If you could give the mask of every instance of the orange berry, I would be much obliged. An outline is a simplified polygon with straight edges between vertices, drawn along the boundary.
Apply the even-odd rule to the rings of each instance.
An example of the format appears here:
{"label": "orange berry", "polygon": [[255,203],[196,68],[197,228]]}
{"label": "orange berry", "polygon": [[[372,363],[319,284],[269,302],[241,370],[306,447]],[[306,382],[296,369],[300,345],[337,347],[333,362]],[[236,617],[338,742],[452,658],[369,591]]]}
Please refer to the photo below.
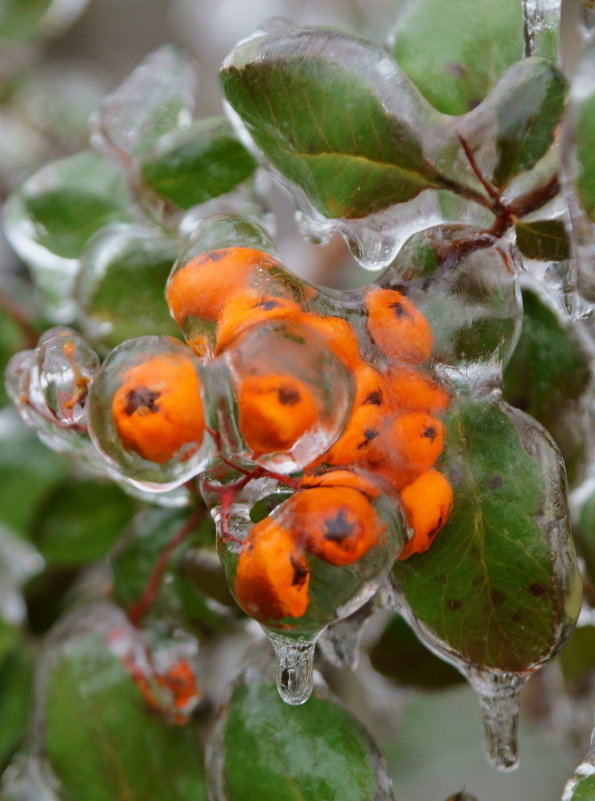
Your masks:
{"label": "orange berry", "polygon": [[361,362],[359,341],[353,328],[347,320],[334,316],[323,316],[310,313],[304,313],[300,316],[299,321],[315,331],[325,344],[344,365],[353,371]]}
{"label": "orange berry", "polygon": [[386,380],[386,384],[391,406],[404,410],[410,410],[432,412],[444,410],[448,407],[450,400],[448,392],[434,379],[430,375],[411,368],[403,367],[389,371]]}
{"label": "orange berry", "polygon": [[112,414],[119,438],[125,449],[134,451],[146,460],[164,464],[179,453],[181,459],[187,459],[199,449],[204,436],[205,422],[200,380],[191,359],[178,354],[167,353],[153,357],[125,371],[122,376],[123,382],[115,393],[112,402]]}
{"label": "orange berry", "polygon": [[364,405],[368,405],[380,407],[386,404],[388,399],[386,394],[385,385],[385,377],[370,365],[362,361],[355,371],[356,390],[354,401],[354,408]]}
{"label": "orange berry", "polygon": [[200,254],[171,274],[166,287],[166,297],[172,314],[177,323],[183,327],[187,317],[217,319],[228,297],[246,286],[251,278],[261,270],[268,270],[272,267],[280,266],[280,262],[268,253],[256,249],[239,247],[231,247]]}
{"label": "orange berry", "polygon": [[215,354],[219,354],[224,349],[239,335],[251,327],[261,323],[276,319],[294,319],[302,311],[300,305],[292,299],[261,293],[246,291],[232,296],[225,302],[218,320]]}
{"label": "orange berry", "polygon": [[240,606],[253,618],[264,623],[286,617],[297,618],[305,614],[309,604],[309,589],[310,572],[305,555],[286,529],[270,518],[266,518],[253,526],[242,546],[237,565],[235,581],[235,595]]}
{"label": "orange berry", "polygon": [[430,470],[417,478],[414,482],[403,489],[401,493],[402,504],[409,524],[413,530],[413,536],[403,547],[397,559],[404,560],[415,554],[427,551],[433,543],[436,536],[446,522],[452,510],[453,502],[453,495],[452,488],[447,478],[441,473],[435,470]]}
{"label": "orange berry", "polygon": [[444,444],[444,428],[439,420],[424,412],[413,412],[388,420],[377,436],[370,440],[363,455],[370,466],[397,489],[401,489],[414,480],[418,476],[433,467],[442,452]]}
{"label": "orange berry", "polygon": [[331,487],[341,487],[354,489],[360,491],[370,498],[376,497],[380,494],[380,490],[372,481],[358,473],[355,473],[350,470],[331,470],[324,473],[316,474],[304,475],[300,481],[300,488]]}
{"label": "orange berry", "polygon": [[429,358],[432,352],[433,338],[431,327],[422,312],[416,308],[414,304],[403,295],[395,290],[372,287],[365,295],[365,303],[368,314],[368,330],[373,340],[384,353],[390,357],[412,363],[420,362]]}
{"label": "orange berry", "polygon": [[196,678],[193,670],[186,660],[179,660],[172,665],[164,675],[158,674],[156,678],[158,684],[167,688],[172,693],[174,702],[177,709],[184,710],[199,699],[201,694],[196,682]]}
{"label": "orange berry", "polygon": [[366,496],[358,490],[344,487],[321,487],[298,491],[278,508],[279,519],[306,551],[336,566],[343,566],[351,564],[361,557],[376,544],[386,527]]}
{"label": "orange berry", "polygon": [[271,374],[267,375],[249,375],[241,380],[237,394],[239,413],[239,428],[245,442],[255,456],[270,453],[287,451],[317,422],[318,416],[317,402],[311,389],[303,382],[289,374]]}
{"label": "orange berry", "polygon": [[342,435],[335,443],[318,461],[324,463],[335,465],[342,465],[353,464],[365,459],[366,448],[373,439],[379,435],[385,418],[386,412],[378,406],[367,404],[355,409]]}

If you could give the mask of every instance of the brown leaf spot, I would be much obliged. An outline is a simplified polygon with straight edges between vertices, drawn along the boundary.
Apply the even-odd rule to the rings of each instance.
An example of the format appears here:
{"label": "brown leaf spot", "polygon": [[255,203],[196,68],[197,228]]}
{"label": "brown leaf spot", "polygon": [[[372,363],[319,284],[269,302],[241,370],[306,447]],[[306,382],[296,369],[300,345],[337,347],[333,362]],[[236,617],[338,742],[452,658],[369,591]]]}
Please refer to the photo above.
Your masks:
{"label": "brown leaf spot", "polygon": [[463,602],[459,599],[454,599],[447,602],[447,607],[452,611],[456,611],[460,609],[463,605]]}
{"label": "brown leaf spot", "polygon": [[535,597],[540,597],[546,594],[546,589],[541,583],[536,582],[529,585],[529,592]]}

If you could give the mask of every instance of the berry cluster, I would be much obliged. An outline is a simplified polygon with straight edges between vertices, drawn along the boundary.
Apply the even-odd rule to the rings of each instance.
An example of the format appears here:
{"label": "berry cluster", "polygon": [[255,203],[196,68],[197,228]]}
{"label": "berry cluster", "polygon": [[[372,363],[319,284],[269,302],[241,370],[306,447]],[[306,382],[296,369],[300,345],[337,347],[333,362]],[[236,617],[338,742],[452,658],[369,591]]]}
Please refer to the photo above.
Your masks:
{"label": "berry cluster", "polygon": [[[110,354],[92,385],[89,414],[91,435],[102,452],[130,478],[142,485],[170,487],[200,474],[203,494],[215,509],[222,560],[238,602],[251,616],[271,628],[307,631],[318,629],[355,609],[372,594],[396,557],[404,559],[428,549],[450,513],[453,493],[447,478],[434,467],[443,450],[444,428],[438,416],[448,405],[450,396],[431,371],[432,332],[426,317],[399,291],[372,285],[353,292],[334,292],[311,286],[287,271],[264,245],[234,239],[222,247],[204,247],[205,237],[174,268],[165,291],[170,310],[184,334],[187,346],[167,337],[143,337],[126,342]],[[271,495],[269,514],[255,522],[248,515],[256,500]]]}

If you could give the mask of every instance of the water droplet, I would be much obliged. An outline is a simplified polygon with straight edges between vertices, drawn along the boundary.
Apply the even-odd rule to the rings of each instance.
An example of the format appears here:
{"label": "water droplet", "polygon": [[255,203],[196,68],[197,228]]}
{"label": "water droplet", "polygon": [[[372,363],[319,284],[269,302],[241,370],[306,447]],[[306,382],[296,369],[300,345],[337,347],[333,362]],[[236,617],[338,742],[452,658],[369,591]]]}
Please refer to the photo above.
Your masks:
{"label": "water droplet", "polygon": [[296,639],[284,634],[265,628],[264,629],[272,644],[277,658],[277,671],[276,678],[279,695],[285,702],[291,705],[301,705],[309,699],[313,689],[313,663],[316,643],[319,633],[308,639],[304,638]]}

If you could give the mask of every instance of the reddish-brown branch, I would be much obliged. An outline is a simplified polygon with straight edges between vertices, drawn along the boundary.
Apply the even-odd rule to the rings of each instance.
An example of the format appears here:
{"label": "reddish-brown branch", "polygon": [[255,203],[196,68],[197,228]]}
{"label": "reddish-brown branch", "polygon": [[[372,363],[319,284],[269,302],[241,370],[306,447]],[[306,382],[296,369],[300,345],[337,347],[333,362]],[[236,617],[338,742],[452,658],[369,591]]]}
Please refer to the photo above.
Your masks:
{"label": "reddish-brown branch", "polygon": [[158,593],[163,575],[173,551],[191,534],[206,512],[205,507],[197,507],[185,523],[166,545],[161,552],[153,567],[146,587],[139,601],[128,609],[129,621],[138,628],[141,620],[154,601]]}

